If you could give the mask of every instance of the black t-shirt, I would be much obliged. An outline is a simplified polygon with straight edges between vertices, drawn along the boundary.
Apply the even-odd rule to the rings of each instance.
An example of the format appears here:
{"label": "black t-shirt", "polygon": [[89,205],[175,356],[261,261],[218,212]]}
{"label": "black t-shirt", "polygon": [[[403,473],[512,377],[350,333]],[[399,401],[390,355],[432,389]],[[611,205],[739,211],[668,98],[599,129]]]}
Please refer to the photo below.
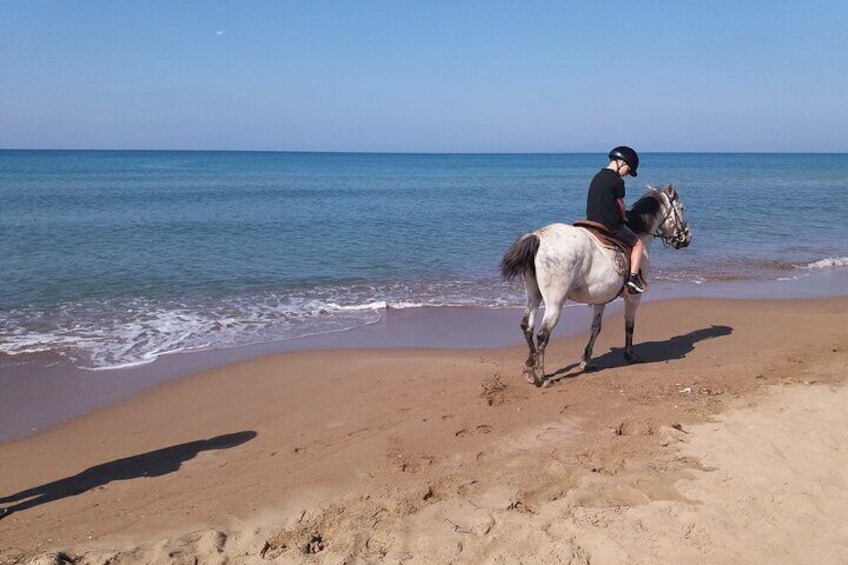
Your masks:
{"label": "black t-shirt", "polygon": [[587,200],[586,219],[604,224],[610,231],[614,231],[624,222],[616,199],[625,197],[625,187],[624,180],[614,171],[604,168],[595,175],[590,184]]}

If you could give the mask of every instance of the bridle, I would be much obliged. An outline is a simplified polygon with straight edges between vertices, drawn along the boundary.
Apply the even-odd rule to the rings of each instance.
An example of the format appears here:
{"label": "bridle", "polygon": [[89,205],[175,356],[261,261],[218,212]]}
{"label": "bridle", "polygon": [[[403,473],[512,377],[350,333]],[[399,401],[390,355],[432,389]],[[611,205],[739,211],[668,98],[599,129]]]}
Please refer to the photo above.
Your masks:
{"label": "bridle", "polygon": [[[687,240],[688,227],[675,206],[675,201],[678,200],[676,191],[673,196],[669,196],[661,190],[653,189],[653,190],[667,200],[667,209],[665,215],[658,225],[656,230],[653,235],[656,238],[660,238],[665,246],[670,246],[679,249],[688,245]],[[661,230],[667,221],[673,217],[674,224],[671,235],[666,234],[667,230]]]}

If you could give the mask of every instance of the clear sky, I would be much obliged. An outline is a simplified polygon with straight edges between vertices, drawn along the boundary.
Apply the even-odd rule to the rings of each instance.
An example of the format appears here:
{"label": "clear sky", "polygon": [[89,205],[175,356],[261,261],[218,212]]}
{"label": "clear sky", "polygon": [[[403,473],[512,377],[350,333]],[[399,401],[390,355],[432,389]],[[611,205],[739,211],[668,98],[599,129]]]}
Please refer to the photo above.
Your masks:
{"label": "clear sky", "polygon": [[643,151],[848,151],[848,0],[591,2],[373,0],[319,1],[0,0],[0,148],[204,149],[417,152],[595,152],[623,142]]}

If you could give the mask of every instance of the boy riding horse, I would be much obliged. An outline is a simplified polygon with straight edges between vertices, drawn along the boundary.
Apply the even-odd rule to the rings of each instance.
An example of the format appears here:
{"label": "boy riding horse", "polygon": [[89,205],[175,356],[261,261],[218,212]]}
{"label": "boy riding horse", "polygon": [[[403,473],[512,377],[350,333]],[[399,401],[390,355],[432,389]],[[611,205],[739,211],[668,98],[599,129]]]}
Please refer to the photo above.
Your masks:
{"label": "boy riding horse", "polygon": [[609,152],[610,164],[596,174],[592,180],[588,191],[586,216],[588,220],[603,224],[613,237],[632,247],[630,258],[630,273],[624,283],[631,292],[645,293],[645,286],[640,275],[640,269],[644,246],[641,240],[626,224],[626,210],[624,201],[625,185],[623,178],[628,175],[636,177],[639,163],[639,157],[635,150],[626,146],[617,146]]}

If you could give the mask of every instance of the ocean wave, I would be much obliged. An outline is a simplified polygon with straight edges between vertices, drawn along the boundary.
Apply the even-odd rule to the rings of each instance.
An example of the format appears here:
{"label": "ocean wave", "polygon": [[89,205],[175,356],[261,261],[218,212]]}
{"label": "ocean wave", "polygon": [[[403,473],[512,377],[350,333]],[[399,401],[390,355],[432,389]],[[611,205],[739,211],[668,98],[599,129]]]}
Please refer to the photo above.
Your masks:
{"label": "ocean wave", "polygon": [[382,310],[395,309],[399,310],[404,309],[418,308],[426,306],[427,304],[420,302],[401,301],[397,302],[379,301],[376,301],[363,304],[343,305],[332,303],[327,303],[325,309],[327,311],[351,312],[372,311],[378,311]]}
{"label": "ocean wave", "polygon": [[388,310],[451,306],[497,307],[518,305],[521,299],[519,289],[485,282],[456,280],[378,285],[340,285],[304,290],[288,290],[221,297],[216,299],[202,298],[165,301],[139,298],[119,300],[66,303],[51,309],[24,308],[0,313],[0,354],[15,356],[46,353],[59,355],[81,368],[95,370],[123,369],[151,363],[163,355],[243,346],[346,331],[379,322]]}
{"label": "ocean wave", "polygon": [[173,307],[152,307],[146,310],[123,311],[114,305],[105,305],[98,315],[65,307],[69,316],[56,321],[50,329],[36,330],[37,320],[19,320],[15,331],[2,336],[0,351],[11,356],[50,352],[60,354],[81,368],[98,370],[127,368],[151,363],[163,355],[185,352],[231,347],[347,330],[378,321],[382,315],[378,309],[370,308],[343,310],[330,305],[318,306],[314,309],[273,311],[265,305],[243,308],[238,312],[223,316],[221,310],[233,310],[234,304],[192,309]]}
{"label": "ocean wave", "polygon": [[[400,281],[377,283],[338,283],[308,288],[289,288],[213,297],[200,296],[165,299],[139,298],[119,298],[63,303],[50,308],[24,307],[0,312],[0,356],[44,355],[58,356],[80,368],[95,370],[119,369],[152,363],[163,355],[253,345],[347,331],[380,322],[389,310],[450,307],[479,308],[502,308],[521,307],[524,303],[523,285],[486,277]],[[705,282],[744,280],[754,278],[773,279],[787,264],[763,261],[757,265],[726,263],[713,265],[691,264],[658,269],[653,275],[652,281],[697,286]],[[812,270],[848,266],[848,257],[835,257],[796,266],[792,278],[813,275]]]}
{"label": "ocean wave", "polygon": [[848,257],[830,257],[809,263],[795,266],[796,268],[808,270],[820,269],[839,268],[848,267]]}

